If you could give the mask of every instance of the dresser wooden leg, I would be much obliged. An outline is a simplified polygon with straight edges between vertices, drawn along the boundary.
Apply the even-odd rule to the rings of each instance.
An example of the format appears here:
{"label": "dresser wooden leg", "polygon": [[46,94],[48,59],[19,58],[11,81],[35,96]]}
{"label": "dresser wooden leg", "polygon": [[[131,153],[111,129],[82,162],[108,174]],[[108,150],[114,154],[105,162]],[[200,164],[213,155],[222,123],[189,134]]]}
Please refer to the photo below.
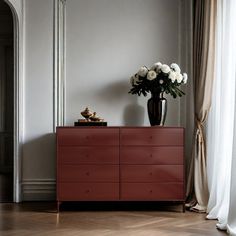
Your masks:
{"label": "dresser wooden leg", "polygon": [[184,214],[185,212],[185,202],[183,202],[182,205],[182,210]]}

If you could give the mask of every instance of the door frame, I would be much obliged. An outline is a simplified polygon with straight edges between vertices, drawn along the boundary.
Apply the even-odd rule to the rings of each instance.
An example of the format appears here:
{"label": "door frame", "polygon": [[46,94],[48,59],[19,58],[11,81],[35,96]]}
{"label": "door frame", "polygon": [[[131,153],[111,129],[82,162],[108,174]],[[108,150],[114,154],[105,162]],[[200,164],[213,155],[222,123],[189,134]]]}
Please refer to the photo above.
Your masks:
{"label": "door frame", "polygon": [[20,43],[19,24],[19,17],[17,11],[11,2],[11,0],[3,0],[7,3],[11,10],[13,19],[13,27],[14,33],[13,32],[14,61],[14,117],[13,138],[14,136],[13,147],[14,151],[13,158],[13,180],[14,178],[13,185],[13,202],[17,203],[21,201],[21,167],[22,149],[23,119],[22,120],[23,108],[23,99],[22,93],[23,95],[23,89],[22,82],[19,75],[20,68],[19,64],[20,58],[19,41]]}

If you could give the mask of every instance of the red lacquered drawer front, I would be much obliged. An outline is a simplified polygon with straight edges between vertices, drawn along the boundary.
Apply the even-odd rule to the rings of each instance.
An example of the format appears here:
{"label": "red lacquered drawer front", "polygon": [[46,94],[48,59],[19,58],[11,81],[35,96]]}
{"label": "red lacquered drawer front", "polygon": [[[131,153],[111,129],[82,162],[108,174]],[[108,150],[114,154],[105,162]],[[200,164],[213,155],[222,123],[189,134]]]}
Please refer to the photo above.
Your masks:
{"label": "red lacquered drawer front", "polygon": [[181,165],[121,165],[121,181],[124,182],[163,182],[183,182],[183,166]]}
{"label": "red lacquered drawer front", "polygon": [[138,147],[136,146],[122,146],[120,150],[120,160],[121,164],[161,164],[165,165],[166,164],[172,164],[174,165],[179,164],[183,164],[183,147],[181,146],[170,147],[162,146],[157,147],[149,146]]}
{"label": "red lacquered drawer front", "polygon": [[183,146],[183,129],[181,128],[141,128],[137,129],[133,128],[121,128],[120,133],[121,131],[121,145],[128,145],[137,146],[141,145],[168,146]]}
{"label": "red lacquered drawer front", "polygon": [[60,201],[162,201],[184,201],[185,197],[184,190],[184,129],[176,127],[57,127],[57,200]]}
{"label": "red lacquered drawer front", "polygon": [[118,164],[119,162],[119,147],[117,146],[95,146],[97,147],[92,146],[88,147],[66,146],[60,146],[58,149],[58,159],[59,163],[76,164]]}
{"label": "red lacquered drawer front", "polygon": [[60,165],[59,168],[58,178],[59,182],[119,182],[119,166],[117,165]]}
{"label": "red lacquered drawer front", "polygon": [[88,201],[94,200],[95,201],[118,200],[119,200],[119,184],[117,183],[59,183],[58,186],[58,199],[61,201],[77,201],[81,200]]}
{"label": "red lacquered drawer front", "polygon": [[122,183],[121,186],[121,200],[174,200],[184,200],[183,188],[183,184],[181,183]]}
{"label": "red lacquered drawer front", "polygon": [[84,146],[99,145],[119,145],[119,129],[115,128],[96,128],[92,127],[94,128],[73,128],[75,129],[67,128],[61,128],[57,129],[57,141],[59,146],[75,146],[80,145]]}

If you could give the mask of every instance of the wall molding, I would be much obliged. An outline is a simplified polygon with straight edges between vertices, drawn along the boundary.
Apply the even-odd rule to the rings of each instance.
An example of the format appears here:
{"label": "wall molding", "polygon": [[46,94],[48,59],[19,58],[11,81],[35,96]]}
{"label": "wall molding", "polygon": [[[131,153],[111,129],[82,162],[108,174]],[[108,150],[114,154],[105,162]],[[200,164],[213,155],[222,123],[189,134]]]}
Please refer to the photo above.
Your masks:
{"label": "wall molding", "polygon": [[11,0],[5,0],[12,12],[13,19],[14,47],[14,158],[13,156],[14,162],[14,178],[13,201],[16,202],[21,202],[21,170],[22,162],[21,164],[22,156],[22,151],[23,129],[23,78],[22,74],[23,70],[23,62],[19,63],[21,59],[23,61],[22,53],[20,49],[20,45],[23,46],[23,29],[20,23],[20,14],[15,7]]}
{"label": "wall molding", "polygon": [[65,121],[65,6],[66,0],[54,0],[54,25],[53,23],[54,32],[53,41],[54,39],[53,60],[53,129],[55,133],[57,126],[63,126]]}
{"label": "wall molding", "polygon": [[55,201],[56,199],[56,180],[54,179],[24,179],[22,182],[22,192],[23,200],[26,201]]}

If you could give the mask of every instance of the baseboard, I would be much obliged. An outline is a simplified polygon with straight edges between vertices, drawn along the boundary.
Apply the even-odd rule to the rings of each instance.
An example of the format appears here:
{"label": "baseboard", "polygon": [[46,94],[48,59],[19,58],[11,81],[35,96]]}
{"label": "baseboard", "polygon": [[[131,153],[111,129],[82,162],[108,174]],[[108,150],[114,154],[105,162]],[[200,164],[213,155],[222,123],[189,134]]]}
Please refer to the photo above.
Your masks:
{"label": "baseboard", "polygon": [[55,179],[26,179],[22,181],[22,200],[25,201],[55,201],[56,199],[56,183]]}

